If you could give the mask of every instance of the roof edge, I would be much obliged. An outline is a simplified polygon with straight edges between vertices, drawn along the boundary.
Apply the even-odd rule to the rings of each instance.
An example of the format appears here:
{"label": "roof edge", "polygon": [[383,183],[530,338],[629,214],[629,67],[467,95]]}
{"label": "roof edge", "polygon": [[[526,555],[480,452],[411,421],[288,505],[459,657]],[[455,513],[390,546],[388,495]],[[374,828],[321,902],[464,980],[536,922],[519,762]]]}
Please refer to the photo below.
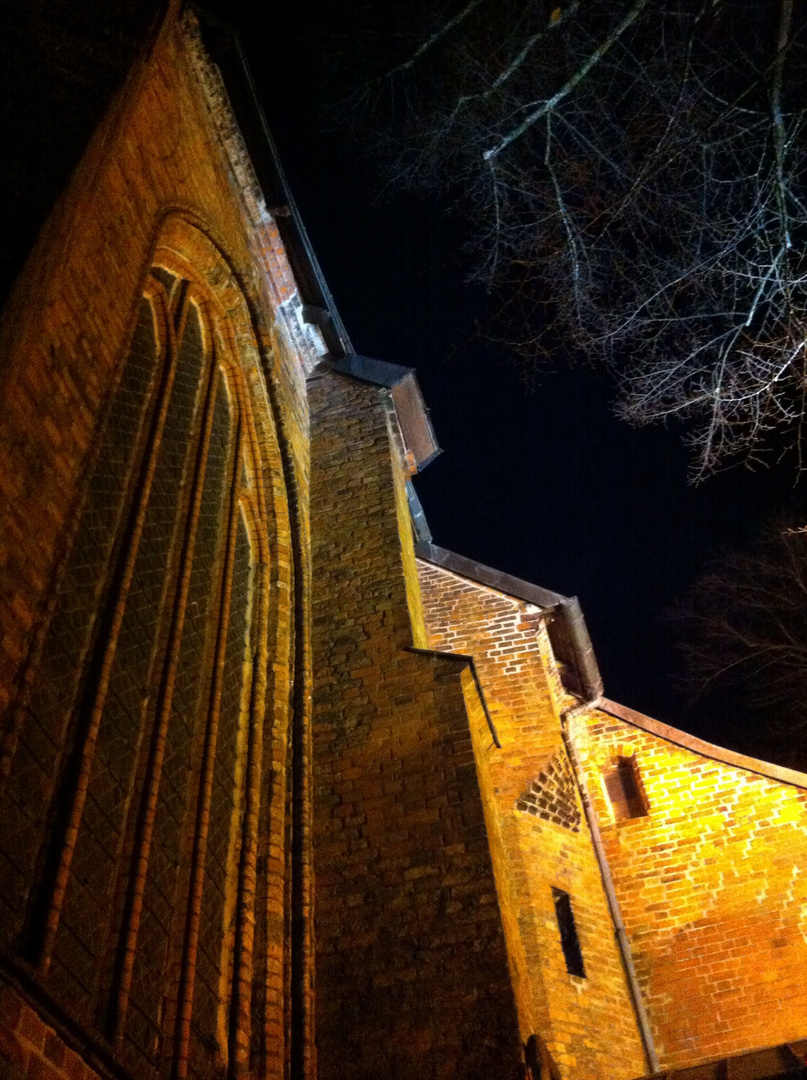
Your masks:
{"label": "roof edge", "polygon": [[331,358],[329,362],[333,369],[343,374],[348,375],[363,381],[388,388],[393,388],[409,375],[414,375],[416,369],[386,361],[379,360],[354,353],[337,359]]}
{"label": "roof edge", "polygon": [[266,203],[278,229],[303,303],[323,311],[320,329],[330,354],[337,358],[355,352],[326,281],[285,174],[265,113],[257,92],[254,79],[240,35],[230,23],[206,10],[203,1],[191,5],[199,24],[203,45],[209,57],[218,68],[229,98],[229,103]]}
{"label": "roof edge", "polygon": [[436,545],[422,542],[415,545],[416,556],[466,578],[514,597],[535,604],[543,609],[554,609],[565,603],[569,603],[570,598],[535,585],[523,579],[518,578]]}
{"label": "roof edge", "polygon": [[420,542],[415,545],[416,557],[480,584],[518,599],[534,604],[544,611],[550,611],[554,614],[548,629],[551,644],[556,658],[570,665],[570,669],[560,675],[567,690],[585,702],[591,702],[602,696],[603,684],[593,647],[577,597],[567,597],[454,553],[431,543]]}
{"label": "roof edge", "polygon": [[600,711],[705,757],[807,790],[807,774],[745,755],[717,746],[606,698],[602,698],[597,706]]}

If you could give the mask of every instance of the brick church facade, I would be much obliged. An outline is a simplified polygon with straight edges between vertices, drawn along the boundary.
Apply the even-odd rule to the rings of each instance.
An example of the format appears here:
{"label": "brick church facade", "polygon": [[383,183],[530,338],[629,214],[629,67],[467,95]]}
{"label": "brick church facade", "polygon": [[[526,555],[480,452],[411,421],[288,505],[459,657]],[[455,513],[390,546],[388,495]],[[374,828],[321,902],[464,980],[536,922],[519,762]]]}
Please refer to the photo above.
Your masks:
{"label": "brick church facade", "polygon": [[410,479],[438,450],[412,370],[356,355],[322,278],[231,31],[194,10],[122,3],[112,32],[90,5],[31,7],[5,34],[11,77],[23,82],[41,142],[17,113],[9,121],[23,161],[2,179],[13,210],[4,258],[10,284],[0,334],[0,1074],[19,1080],[241,1077],[460,1080],[500,1078],[776,1077],[807,1072],[807,776],[718,749],[606,699],[578,602],[436,548],[413,519]]}

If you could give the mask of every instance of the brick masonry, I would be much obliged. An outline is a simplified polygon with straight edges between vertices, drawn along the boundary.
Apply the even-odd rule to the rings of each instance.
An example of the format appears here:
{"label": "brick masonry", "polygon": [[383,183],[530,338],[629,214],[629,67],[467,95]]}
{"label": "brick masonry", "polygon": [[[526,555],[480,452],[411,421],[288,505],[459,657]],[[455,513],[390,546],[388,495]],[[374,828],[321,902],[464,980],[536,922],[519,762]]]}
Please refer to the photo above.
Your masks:
{"label": "brick masonry", "polygon": [[0,385],[4,401],[4,421],[0,437],[0,532],[5,539],[0,557],[0,710],[23,675],[34,631],[43,614],[66,528],[76,507],[96,425],[127,352],[137,315],[137,305],[161,221],[172,211],[188,217],[224,250],[256,317],[253,332],[268,363],[267,374],[299,482],[305,487],[307,440],[303,371],[276,321],[279,302],[290,296],[294,286],[273,225],[268,218],[257,228],[220,135],[214,104],[200,90],[193,29],[169,19],[148,63],[136,65],[47,224],[17,285],[0,332],[4,356]]}
{"label": "brick masonry", "polygon": [[[587,783],[596,810],[660,1056],[665,1067],[680,1067],[702,1060],[799,1039],[807,1029],[807,990],[802,976],[807,962],[807,776],[797,786],[765,773],[735,766],[692,750],[598,710],[590,715],[577,740],[584,758]],[[616,823],[602,781],[603,772],[619,756],[632,756],[647,804],[648,815]]]}
{"label": "brick masonry", "polygon": [[[59,1069],[53,1031],[41,1043],[33,1005],[52,1011],[61,1032],[73,1031],[67,1075],[80,1075],[74,1052],[131,1074],[206,1075],[212,1067],[281,1076],[292,1059],[297,1075],[314,1072],[311,1024],[309,658],[305,589],[308,576],[308,409],[304,378],[315,354],[293,318],[297,292],[277,230],[245,165],[234,121],[201,49],[194,19],[169,3],[159,33],[142,52],[43,230],[18,282],[2,323],[0,466],[0,705],[2,744],[0,873],[12,908],[2,906],[2,969],[27,988],[20,1027],[7,1027],[4,1045],[18,1068],[43,1079]],[[228,722],[205,727],[190,708],[142,733],[101,722],[94,759],[94,729],[62,724],[68,698],[55,726],[31,709],[46,641],[92,486],[105,476],[105,436],[126,365],[152,263],[187,279],[202,316],[203,352],[227,368],[231,411],[238,414],[238,461],[233,440],[219,465],[235,478],[223,521],[208,524],[213,536],[232,525],[233,589],[220,613],[219,635],[231,613],[232,658],[244,646],[248,608],[253,648],[249,701],[238,701],[242,662],[213,660],[210,632],[195,644],[208,658],[201,690]],[[174,573],[188,557],[169,545],[157,565],[143,568],[161,597],[160,566]],[[178,504],[195,530],[181,469],[164,505]],[[178,693],[176,658],[166,663],[161,693]],[[222,932],[232,940],[231,967],[219,986]],[[207,599],[196,595],[176,590],[175,612]],[[207,755],[204,731],[219,733],[215,760]],[[63,803],[75,762],[78,795]],[[293,997],[297,1028],[290,1048],[288,1016]],[[224,553],[211,581],[224,580]],[[288,923],[293,909],[296,931],[292,950]],[[135,514],[130,529],[138,530],[147,517]],[[165,628],[158,649],[172,639]],[[222,931],[221,904],[230,924]]]}
{"label": "brick masonry", "polygon": [[[661,1067],[678,1068],[800,1038],[807,1029],[807,1000],[801,975],[807,958],[807,880],[804,875],[807,777],[729,755],[615,705],[618,715],[599,709],[577,712],[568,725],[584,770],[583,776],[601,832]],[[420,560],[421,588],[430,647],[472,654],[503,747],[485,749],[493,790],[487,795],[502,846],[498,872],[510,885],[498,889],[514,908],[513,919],[502,905],[511,957],[527,956],[526,974],[517,983],[520,1014],[545,1040],[563,1075],[639,1075],[644,1069],[640,1058],[615,1062],[612,1047],[636,1046],[635,1035],[622,1027],[632,1014],[608,943],[613,933],[593,863],[590,834],[576,802],[571,810],[568,760],[561,741],[561,714],[578,703],[562,688],[541,613],[519,600]],[[565,973],[547,897],[551,885],[570,893],[587,975],[585,981]],[[605,776],[629,758],[646,813],[620,821],[607,795]]]}
{"label": "brick masonry", "polygon": [[99,1074],[104,1075],[103,1066],[97,1064],[95,1069],[16,991],[8,986],[0,986],[0,1073],[8,1080],[23,1080],[26,1076],[36,1080],[94,1080]]}
{"label": "brick masonry", "polygon": [[[647,1070],[597,865],[562,741],[559,710],[566,703],[541,612],[534,606],[420,560],[418,564],[428,640],[431,648],[472,655],[501,744],[500,750],[489,741],[478,749],[492,847],[496,855],[497,876],[523,1036],[535,1033],[542,1037],[562,1077],[636,1077]],[[554,910],[553,887],[569,893],[588,977],[580,978],[567,972]]]}
{"label": "brick masonry", "polygon": [[[170,2],[43,229],[0,323],[2,416],[0,435],[0,711],[2,732],[0,877],[11,884],[0,899],[0,1069],[14,1080],[216,1075],[367,1080],[483,1080],[523,1076],[522,1045],[535,1035],[553,1078],[626,1080],[648,1072],[580,792],[582,778],[598,819],[661,1063],[672,1069],[805,1035],[807,779],[736,761],[612,705],[563,718],[576,701],[563,689],[541,609],[415,558],[405,488],[409,465],[388,391],[316,366],[319,344],[298,319],[300,300],[275,223],[266,208],[216,69],[204,55],[194,18]],[[202,315],[198,359],[215,347],[238,405],[239,459],[221,452],[232,495],[227,512],[234,565],[241,557],[241,607],[233,638],[256,646],[198,680],[211,703],[219,674],[243,700],[229,711],[233,736],[227,755],[207,756],[210,725],[185,738],[182,721],[132,734],[93,771],[74,723],[57,730],[32,706],[48,635],[95,478],[104,476],[105,434],[111,427],[145,292],[156,296],[152,264],[188,280]],[[632,761],[647,814],[616,822],[602,776],[624,758]],[[89,843],[53,792],[71,790],[72,760],[97,812]],[[568,973],[555,908],[558,891],[569,895],[586,975]],[[184,826],[167,826],[156,775],[178,776]],[[56,936],[64,898],[85,918],[84,944]],[[183,484],[174,496],[192,530],[203,489]],[[84,895],[86,882],[116,860],[117,883]],[[204,1008],[194,1013],[187,984],[192,966],[205,990]],[[584,765],[576,778],[561,730],[565,721]],[[161,561],[178,573],[188,548],[169,544]],[[204,601],[176,585],[167,611]],[[136,1035],[116,1018],[130,998],[136,1003]],[[145,871],[155,857],[163,858],[159,889]],[[110,766],[129,754],[129,787]],[[82,872],[60,873],[80,847]],[[205,850],[215,851],[206,879],[197,872]],[[231,625],[223,600],[218,635]],[[67,682],[84,666],[74,652]],[[180,668],[171,660],[161,694]],[[138,932],[156,947],[134,948]]]}
{"label": "brick masonry", "polygon": [[466,705],[468,667],[453,660],[414,653],[410,605],[414,600],[412,535],[405,503],[396,493],[403,485],[405,467],[390,424],[385,390],[326,373],[311,382],[315,822],[317,1037],[320,1076],[325,1080],[417,1077],[515,1077],[521,1059],[519,1033]]}

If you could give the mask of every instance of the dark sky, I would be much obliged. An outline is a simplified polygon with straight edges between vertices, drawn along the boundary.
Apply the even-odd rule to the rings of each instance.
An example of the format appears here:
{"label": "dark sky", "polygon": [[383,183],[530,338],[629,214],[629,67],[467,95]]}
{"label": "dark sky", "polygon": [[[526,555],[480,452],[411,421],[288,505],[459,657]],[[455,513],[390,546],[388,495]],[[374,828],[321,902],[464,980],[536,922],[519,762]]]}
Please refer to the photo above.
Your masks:
{"label": "dark sky", "polygon": [[705,560],[727,545],[748,544],[774,510],[804,499],[787,467],[753,472],[739,467],[691,488],[687,483],[687,454],[674,430],[633,429],[612,417],[609,381],[586,369],[568,370],[561,361],[530,393],[500,350],[473,333],[478,320],[485,320],[487,299],[480,287],[464,284],[470,264],[462,251],[466,223],[438,202],[392,191],[385,193],[369,158],[338,132],[327,129],[321,108],[327,96],[312,0],[243,11],[237,3],[209,5],[239,28],[291,187],[337,305],[358,353],[415,367],[443,453],[415,482],[437,544],[551,589],[580,598],[609,697],[700,736],[738,749],[759,750],[755,718],[732,701],[687,709],[672,687],[677,661],[663,611],[694,582]]}

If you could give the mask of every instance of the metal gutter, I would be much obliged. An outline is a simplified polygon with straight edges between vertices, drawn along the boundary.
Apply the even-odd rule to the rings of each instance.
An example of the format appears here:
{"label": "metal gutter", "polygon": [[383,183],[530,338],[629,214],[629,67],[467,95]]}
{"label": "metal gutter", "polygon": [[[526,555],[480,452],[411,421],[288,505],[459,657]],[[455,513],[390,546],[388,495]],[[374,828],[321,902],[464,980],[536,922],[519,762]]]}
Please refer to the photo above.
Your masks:
{"label": "metal gutter", "polygon": [[475,582],[535,605],[553,616],[548,622],[548,630],[555,656],[568,668],[561,676],[570,691],[585,701],[599,698],[603,691],[603,685],[593,648],[578,599],[545,589],[430,543],[415,544],[415,553],[417,557]]}
{"label": "metal gutter", "polygon": [[560,605],[560,612],[564,619],[573,654],[579,682],[579,695],[587,701],[599,698],[603,692],[603,682],[578,597],[563,598]]}
{"label": "metal gutter", "polygon": [[412,482],[408,480],[406,484],[407,497],[416,543],[432,543],[432,537],[422,505]]}
{"label": "metal gutter", "polygon": [[562,720],[562,734],[567,751],[574,770],[583,807],[592,840],[614,928],[618,948],[620,952],[646,1058],[651,1074],[657,1074],[660,1068],[647,1012],[645,1008],[627,936],[597,820],[589,797],[582,767],[569,725],[572,716],[587,708],[597,708],[598,702],[595,700],[583,703],[564,713]]}
{"label": "metal gutter", "polygon": [[476,686],[491,735],[495,746],[501,750],[501,745],[492,717],[490,713],[472,655],[463,654],[431,649],[425,649],[411,646],[406,648],[406,651],[416,654],[457,661],[465,665],[469,666]]}

